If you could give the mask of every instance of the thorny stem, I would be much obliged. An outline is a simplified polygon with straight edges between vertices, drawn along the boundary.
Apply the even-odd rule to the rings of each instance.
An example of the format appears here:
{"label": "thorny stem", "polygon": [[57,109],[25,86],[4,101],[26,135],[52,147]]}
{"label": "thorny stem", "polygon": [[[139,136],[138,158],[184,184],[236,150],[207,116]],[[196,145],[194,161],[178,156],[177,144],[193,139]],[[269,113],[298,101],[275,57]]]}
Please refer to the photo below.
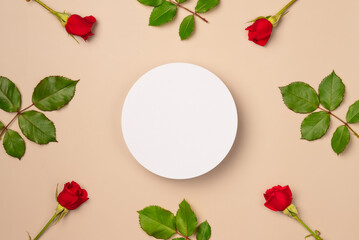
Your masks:
{"label": "thorny stem", "polygon": [[4,127],[0,133],[0,140],[1,138],[6,131],[7,129],[8,131],[9,126],[13,123],[15,119],[25,111],[32,107],[33,106],[35,105],[33,104],[31,104],[31,105],[25,108],[20,111],[17,112],[17,113],[9,123]]}
{"label": "thorny stem", "polygon": [[315,232],[310,229],[296,214],[290,211],[289,211],[293,217],[294,218],[300,223],[310,232],[311,236],[312,236],[317,240],[324,240],[318,235],[321,234],[317,231]]}
{"label": "thorny stem", "polygon": [[172,0],[170,0],[168,1],[174,4],[179,7],[184,9],[196,16],[203,20],[204,22],[209,23],[208,20],[207,20],[201,16],[197,13],[183,6],[177,2]]}
{"label": "thorny stem", "polygon": [[348,123],[337,116],[330,111],[327,110],[319,106],[318,108],[321,109],[321,110],[326,112],[334,117],[344,124],[355,136],[359,138],[359,134],[358,133],[354,131]]}

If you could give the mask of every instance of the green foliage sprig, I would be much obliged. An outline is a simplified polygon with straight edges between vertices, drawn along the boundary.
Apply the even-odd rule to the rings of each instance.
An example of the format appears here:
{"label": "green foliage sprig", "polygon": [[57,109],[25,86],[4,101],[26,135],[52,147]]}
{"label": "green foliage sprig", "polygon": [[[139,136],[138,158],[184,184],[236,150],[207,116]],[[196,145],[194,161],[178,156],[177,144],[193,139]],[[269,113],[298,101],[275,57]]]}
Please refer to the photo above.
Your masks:
{"label": "green foliage sprig", "polygon": [[188,0],[137,0],[141,3],[145,5],[154,7],[154,8],[150,16],[149,23],[150,26],[159,26],[164,24],[173,20],[177,12],[177,8],[181,8],[191,13],[191,14],[184,18],[181,24],[179,29],[179,33],[181,40],[187,39],[191,35],[194,30],[195,24],[195,16],[207,23],[209,22],[198,13],[204,13],[208,11],[219,4],[219,0],[198,0],[197,4],[194,11],[191,10],[181,5]]}
{"label": "green foliage sprig", "polygon": [[35,88],[32,97],[32,103],[30,106],[26,107],[21,110],[21,96],[20,92],[16,86],[12,81],[5,77],[0,76],[0,109],[10,113],[16,113],[10,122],[6,125],[0,122],[0,140],[5,133],[3,145],[8,155],[21,159],[25,152],[26,147],[25,142],[18,132],[9,129],[10,125],[18,118],[18,124],[24,136],[30,140],[38,144],[47,144],[51,142],[57,142],[56,137],[56,131],[54,123],[46,117],[43,113],[29,109],[34,106],[40,110],[45,111],[52,111],[60,109],[69,103],[73,99],[78,81],[74,81],[61,76],[50,76],[43,79]]}
{"label": "green foliage sprig", "polygon": [[[350,131],[357,137],[359,138],[358,133],[353,130],[350,124],[359,122],[359,101],[357,101],[349,107],[346,117],[346,122],[331,112],[340,106],[343,100],[345,91],[345,86],[339,76],[333,71],[330,75],[324,78],[320,84],[318,90],[319,94],[309,85],[303,82],[294,82],[284,87],[280,87],[280,88],[284,102],[288,108],[297,113],[311,113],[303,121],[301,125],[301,138],[310,141],[318,139],[325,135],[329,127],[331,116],[340,121],[343,125],[339,126],[334,133],[331,142],[332,148],[338,155],[344,151],[350,140]],[[312,112],[318,109],[321,111],[312,113]]]}
{"label": "green foliage sprig", "polygon": [[179,205],[179,209],[177,212],[176,216],[171,212],[158,206],[151,206],[147,207],[142,210],[138,211],[139,215],[139,219],[141,228],[150,236],[152,236],[158,239],[168,239],[172,237],[176,234],[180,236],[171,240],[190,240],[190,236],[196,234],[196,240],[206,240],[210,239],[211,235],[211,228],[207,221],[204,222],[199,225],[195,214],[188,203],[184,199]]}

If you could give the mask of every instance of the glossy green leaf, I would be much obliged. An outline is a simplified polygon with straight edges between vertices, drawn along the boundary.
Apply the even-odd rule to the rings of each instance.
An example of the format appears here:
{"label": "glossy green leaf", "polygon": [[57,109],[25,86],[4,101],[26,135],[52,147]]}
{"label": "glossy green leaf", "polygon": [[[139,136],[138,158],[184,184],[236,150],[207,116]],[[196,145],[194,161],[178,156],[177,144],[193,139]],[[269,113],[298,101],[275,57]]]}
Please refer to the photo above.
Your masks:
{"label": "glossy green leaf", "polygon": [[138,2],[140,2],[142,4],[149,6],[153,6],[155,7],[160,5],[163,4],[164,0],[138,0]]}
{"label": "glossy green leaf", "polygon": [[196,239],[199,240],[206,240],[210,239],[211,235],[211,228],[207,221],[206,221],[202,223],[201,223],[198,228],[197,230]]}
{"label": "glossy green leaf", "polygon": [[181,3],[183,3],[187,1],[188,0],[176,0],[176,2]]}
{"label": "glossy green leaf", "polygon": [[348,143],[349,143],[350,137],[349,129],[344,125],[338,127],[334,133],[331,142],[332,148],[338,155],[344,151]]}
{"label": "glossy green leaf", "polygon": [[50,142],[56,142],[56,130],[54,125],[52,121],[51,121],[42,113],[33,110],[25,112],[20,115],[18,120],[20,128],[23,134],[30,140],[39,144],[46,144]]}
{"label": "glossy green leaf", "polygon": [[346,117],[347,122],[350,123],[355,123],[359,122],[359,101],[357,101],[349,107]]}
{"label": "glossy green leaf", "polygon": [[319,104],[319,100],[318,96],[316,92],[312,87],[305,83],[301,82],[294,82],[284,87],[280,87],[280,89],[282,94],[283,100],[287,107],[293,111],[299,113],[308,113],[312,112],[318,108]]}
{"label": "glossy green leaf", "polygon": [[188,38],[192,33],[194,29],[195,19],[194,20],[194,15],[190,15],[183,19],[183,20],[180,26],[179,33],[181,40],[184,40]]}
{"label": "glossy green leaf", "polygon": [[310,141],[318,139],[322,137],[327,131],[329,127],[330,121],[330,116],[331,115],[326,112],[322,111],[318,112],[313,113],[306,117],[302,123],[301,128],[302,138]]}
{"label": "glossy green leaf", "polygon": [[23,139],[17,132],[10,129],[7,129],[4,138],[3,145],[5,149],[7,154],[13,157],[15,157],[19,159],[21,159],[25,152],[26,146],[25,148],[25,143]]}
{"label": "glossy green leaf", "polygon": [[149,24],[151,26],[159,26],[166,23],[171,21],[173,19],[177,12],[177,7],[175,4],[166,1],[161,5],[154,8],[151,14]]}
{"label": "glossy green leaf", "polygon": [[45,111],[50,111],[57,110],[63,107],[71,101],[75,93],[76,87],[78,81],[73,81],[67,78],[60,76],[51,76],[45,78],[38,84],[34,90],[33,94],[32,99],[33,104],[39,109]]}
{"label": "glossy green leaf", "polygon": [[7,112],[16,112],[20,109],[21,105],[21,95],[18,89],[14,83],[7,78],[5,77],[0,76],[0,109],[1,109]]}
{"label": "glossy green leaf", "polygon": [[336,74],[334,70],[330,75],[323,79],[323,80],[319,86],[319,98],[322,105],[327,109],[331,111],[335,110],[341,103],[343,101],[345,89],[345,86],[342,81]]}
{"label": "glossy green leaf", "polygon": [[0,129],[1,131],[4,127],[4,124],[0,121]]}
{"label": "glossy green leaf", "polygon": [[149,206],[140,211],[138,211],[141,228],[149,235],[154,237],[158,239],[168,239],[173,236],[176,232],[175,221],[175,216],[169,211],[162,208],[158,206]]}
{"label": "glossy green leaf", "polygon": [[185,238],[173,238],[175,239],[171,239],[174,240],[185,240]]}
{"label": "glossy green leaf", "polygon": [[190,236],[195,232],[198,222],[197,223],[197,218],[195,214],[192,210],[190,206],[186,201],[187,200],[183,200],[180,204],[176,216],[176,225],[177,229],[182,235],[186,236]]}
{"label": "glossy green leaf", "polygon": [[220,0],[198,0],[195,10],[198,13],[203,13],[208,11],[212,8],[218,5],[219,1]]}

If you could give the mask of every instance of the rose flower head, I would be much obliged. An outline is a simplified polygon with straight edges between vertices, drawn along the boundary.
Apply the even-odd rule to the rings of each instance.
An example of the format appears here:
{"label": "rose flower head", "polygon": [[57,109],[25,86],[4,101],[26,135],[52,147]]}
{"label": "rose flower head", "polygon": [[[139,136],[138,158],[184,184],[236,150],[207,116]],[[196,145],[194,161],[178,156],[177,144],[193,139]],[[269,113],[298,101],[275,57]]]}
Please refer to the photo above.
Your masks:
{"label": "rose flower head", "polygon": [[254,23],[244,30],[248,30],[248,39],[261,46],[265,46],[269,40],[271,36],[273,28],[276,27],[282,17],[287,14],[286,10],[297,0],[293,0],[287,4],[284,8],[279,11],[276,15],[264,17],[264,16],[259,17],[249,22],[253,22]]}

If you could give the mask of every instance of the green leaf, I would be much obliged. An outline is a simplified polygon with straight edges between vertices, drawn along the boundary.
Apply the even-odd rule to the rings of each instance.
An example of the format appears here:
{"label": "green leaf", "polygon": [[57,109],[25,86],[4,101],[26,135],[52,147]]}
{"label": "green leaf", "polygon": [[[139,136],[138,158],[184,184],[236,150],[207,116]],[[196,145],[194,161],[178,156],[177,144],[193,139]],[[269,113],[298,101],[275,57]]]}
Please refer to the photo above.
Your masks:
{"label": "green leaf", "polygon": [[21,105],[21,95],[18,89],[13,82],[8,79],[8,78],[0,76],[0,108],[7,112],[16,112],[20,109]]}
{"label": "green leaf", "polygon": [[173,236],[176,232],[175,221],[175,216],[169,211],[162,208],[158,206],[149,206],[140,211],[138,211],[141,228],[149,235],[154,237],[158,239],[168,239]]}
{"label": "green leaf", "polygon": [[197,218],[195,214],[192,210],[190,206],[186,201],[187,200],[183,200],[180,204],[176,216],[176,225],[177,229],[182,235],[187,236],[187,237],[192,235],[195,231],[197,226]]}
{"label": "green leaf", "polygon": [[219,1],[220,0],[198,0],[195,10],[198,13],[203,13],[208,11],[212,8],[218,5]]}
{"label": "green leaf", "polygon": [[331,142],[332,148],[338,155],[344,151],[346,147],[349,142],[350,138],[350,134],[348,129],[345,125],[341,125],[343,126],[338,127],[334,133]]}
{"label": "green leaf", "polygon": [[149,24],[151,26],[159,26],[166,23],[171,21],[173,19],[177,12],[177,6],[172,3],[166,1],[161,5],[154,8],[151,14]]}
{"label": "green leaf", "polygon": [[138,2],[140,2],[142,4],[149,6],[153,6],[155,7],[160,5],[163,4],[164,0],[138,0]]}
{"label": "green leaf", "polygon": [[347,122],[350,123],[355,123],[359,122],[359,101],[357,101],[349,107],[346,117]]}
{"label": "green leaf", "polygon": [[331,115],[326,112],[322,111],[318,112],[313,113],[306,117],[302,123],[301,128],[302,138],[310,141],[318,139],[322,137],[327,131],[329,127],[330,121],[330,116]]}
{"label": "green leaf", "polygon": [[176,2],[181,3],[183,3],[187,1],[188,0],[176,0]]}
{"label": "green leaf", "polygon": [[13,157],[15,157],[19,159],[21,159],[25,152],[26,146],[25,148],[25,143],[23,139],[17,132],[10,129],[7,129],[4,138],[3,145],[5,149],[7,154]]}
{"label": "green leaf", "polygon": [[56,130],[54,125],[52,121],[51,121],[42,113],[33,110],[25,112],[20,115],[18,120],[20,128],[23,134],[30,140],[39,144],[46,144],[50,142],[56,142]]}
{"label": "green leaf", "polygon": [[342,81],[336,74],[334,70],[330,75],[323,79],[323,80],[319,86],[319,98],[322,105],[327,109],[331,111],[335,110],[341,103],[343,101],[345,89],[345,86]]}
{"label": "green leaf", "polygon": [[34,90],[33,94],[32,99],[33,104],[39,109],[45,111],[50,111],[57,110],[63,107],[71,101],[75,93],[76,87],[78,81],[73,81],[67,78],[60,76],[49,76],[44,79],[38,84]]}
{"label": "green leaf", "polygon": [[294,82],[284,87],[280,87],[281,92],[282,94],[283,100],[287,107],[293,111],[299,113],[308,113],[312,112],[318,108],[319,104],[319,99],[316,92],[312,87],[305,83],[301,82]]}
{"label": "green leaf", "polygon": [[185,238],[173,238],[175,239],[171,239],[174,240],[185,240]]}
{"label": "green leaf", "polygon": [[211,236],[211,228],[207,221],[206,221],[199,225],[199,226],[197,230],[196,239],[199,240],[208,240]]}
{"label": "green leaf", "polygon": [[188,38],[192,33],[194,29],[195,20],[194,19],[194,15],[190,15],[183,19],[183,20],[180,26],[179,33],[181,40],[184,40]]}
{"label": "green leaf", "polygon": [[4,124],[0,121],[0,129],[1,131],[4,127]]}

